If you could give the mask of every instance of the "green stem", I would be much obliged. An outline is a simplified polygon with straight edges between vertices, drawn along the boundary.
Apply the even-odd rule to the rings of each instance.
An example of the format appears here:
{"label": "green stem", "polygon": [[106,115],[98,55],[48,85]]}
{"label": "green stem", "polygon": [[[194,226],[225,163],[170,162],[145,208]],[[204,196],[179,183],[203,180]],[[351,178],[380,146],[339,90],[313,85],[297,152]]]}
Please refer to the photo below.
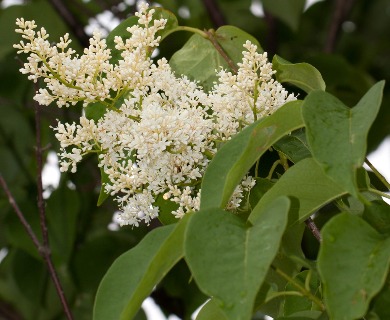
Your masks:
{"label": "green stem", "polygon": [[369,191],[373,193],[377,194],[382,197],[384,197],[390,199],[390,195],[386,193],[380,191],[372,188],[368,188]]}
{"label": "green stem", "polygon": [[389,189],[390,189],[390,184],[386,179],[372,164],[368,159],[369,158],[365,158],[365,161],[368,166],[374,173],[383,184]]}
{"label": "green stem", "polygon": [[280,160],[276,160],[273,164],[266,179],[271,180],[272,178],[273,173],[277,166],[278,165],[280,164]]}
{"label": "green stem", "polygon": [[177,26],[176,28],[172,29],[166,33],[165,32],[164,38],[173,33],[177,31],[186,31],[198,34],[204,38],[208,39],[206,32],[203,31],[197,28],[195,28],[187,26]]}
{"label": "green stem", "polygon": [[302,293],[295,291],[280,291],[282,292],[277,292],[273,294],[268,298],[264,301],[264,305],[265,304],[269,302],[275,298],[279,297],[280,296],[298,296],[302,297],[303,295]]}
{"label": "green stem", "polygon": [[297,281],[288,275],[278,268],[277,268],[272,265],[271,264],[271,268],[278,274],[290,283],[299,290],[302,294],[304,296],[318,305],[321,311],[325,311],[325,307],[321,300],[315,296],[308,290]]}
{"label": "green stem", "polygon": [[289,168],[288,160],[287,158],[282,152],[278,151],[278,154],[280,158],[280,162],[286,172]]}

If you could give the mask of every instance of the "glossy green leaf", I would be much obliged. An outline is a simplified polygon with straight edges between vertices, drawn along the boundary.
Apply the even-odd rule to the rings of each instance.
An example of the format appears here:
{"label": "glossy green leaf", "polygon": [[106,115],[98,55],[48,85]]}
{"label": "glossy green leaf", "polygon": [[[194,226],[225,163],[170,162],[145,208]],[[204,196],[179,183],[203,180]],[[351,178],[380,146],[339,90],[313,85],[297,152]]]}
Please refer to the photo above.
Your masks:
{"label": "glossy green leaf", "polygon": [[206,294],[212,297],[228,319],[237,320],[251,318],[256,295],[279,248],[282,236],[286,226],[290,202],[287,198],[283,197],[278,199],[263,211],[259,220],[251,227],[245,224],[243,220],[232,214],[217,208],[200,211],[193,216],[188,226],[185,244],[185,258],[200,289]]}
{"label": "glossy green leaf", "polygon": [[224,314],[221,310],[217,303],[214,299],[210,299],[201,309],[198,314],[196,318],[196,320],[226,320],[226,318]]}
{"label": "glossy green leaf", "polygon": [[298,63],[294,64],[276,55],[275,55],[272,62],[273,66],[273,69],[277,71],[275,77],[281,84],[286,82],[296,86],[297,87],[308,93],[314,90],[325,90],[326,86],[324,81],[320,73],[316,68],[311,65],[307,63]]}
{"label": "glossy green leaf", "polygon": [[266,10],[274,16],[278,18],[285,23],[292,29],[295,31],[297,31],[299,25],[300,17],[303,11],[306,0],[262,0],[263,5],[265,10]]}
{"label": "glossy green leaf", "polygon": [[260,156],[272,146],[278,140],[292,131],[303,126],[303,121],[301,115],[301,101],[288,102],[273,114],[252,124],[236,135],[221,148],[210,163],[207,169],[203,179],[201,194],[201,209],[217,207],[224,208],[228,202],[235,188],[243,177]]}
{"label": "glossy green leaf", "polygon": [[95,301],[93,317],[94,320],[124,320],[130,319],[135,316],[145,298],[149,296],[153,289],[165,275],[183,256],[184,231],[191,216],[188,215],[175,225],[171,225],[158,228],[149,233],[137,246],[120,256],[112,265],[104,277],[99,286]]}
{"label": "glossy green leaf", "polygon": [[347,213],[343,213],[336,216],[323,227],[322,231],[323,241],[320,250],[318,260],[318,267],[324,286],[324,295],[328,313],[331,319],[338,320],[358,319],[364,316],[373,297],[377,294],[384,284],[388,272],[390,261],[390,239],[380,234],[361,218]]}
{"label": "glossy green leaf", "polygon": [[321,165],[327,174],[350,193],[356,197],[359,195],[356,170],[363,165],[367,147],[366,143],[368,132],[379,110],[381,104],[384,81],[379,82],[370,89],[354,108],[348,108],[339,100],[333,96],[325,92],[317,91],[310,93],[306,98],[303,105],[303,115],[306,126],[307,139],[311,148],[314,157]]}
{"label": "glossy green leaf", "polygon": [[[347,191],[338,186],[336,183],[325,174],[319,164],[313,158],[308,158],[299,162],[289,169],[275,184],[260,200],[258,204],[249,217],[249,221],[255,221],[257,218],[257,212],[266,206],[280,196],[285,195],[293,198],[291,207],[296,216],[292,217],[301,222],[306,219],[320,208],[329,202],[347,193]],[[295,221],[288,221],[292,223]]]}

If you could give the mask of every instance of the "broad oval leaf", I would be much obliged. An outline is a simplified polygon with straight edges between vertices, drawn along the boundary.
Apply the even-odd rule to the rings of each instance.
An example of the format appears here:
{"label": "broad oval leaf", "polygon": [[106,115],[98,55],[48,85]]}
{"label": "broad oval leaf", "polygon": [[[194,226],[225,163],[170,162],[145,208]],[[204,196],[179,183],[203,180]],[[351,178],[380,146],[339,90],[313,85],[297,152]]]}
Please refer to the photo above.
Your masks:
{"label": "broad oval leaf", "polygon": [[326,86],[320,72],[313,66],[307,63],[298,63],[294,64],[276,55],[275,55],[272,62],[274,71],[276,69],[276,74],[275,76],[278,82],[283,83],[287,82],[299,88],[308,93],[314,90],[325,90]]}
{"label": "broad oval leaf", "polygon": [[188,226],[185,243],[185,258],[200,289],[206,294],[212,297],[228,319],[234,320],[247,319],[251,318],[256,295],[278,250],[287,222],[290,203],[289,198],[281,197],[264,210],[261,217],[251,228],[240,218],[219,208],[204,210],[194,214]]}
{"label": "broad oval leaf", "polygon": [[319,252],[318,263],[318,269],[324,284],[324,294],[328,312],[331,319],[353,320],[364,316],[373,297],[377,294],[384,284],[387,276],[390,262],[390,238],[380,234],[361,218],[347,213],[343,213],[336,216],[327,223],[322,230],[323,241]]}
{"label": "broad oval leaf", "polygon": [[299,162],[290,168],[260,200],[249,217],[249,221],[254,222],[258,217],[259,212],[275,199],[282,195],[288,196],[297,200],[292,202],[291,209],[296,215],[294,220],[292,215],[290,224],[296,221],[302,222],[325,204],[347,193],[348,192],[339,186],[325,174],[319,164],[312,158],[307,158]]}
{"label": "broad oval leaf", "polygon": [[198,314],[196,318],[196,320],[226,320],[226,318],[224,314],[221,310],[217,303],[214,299],[210,299],[201,309]]}
{"label": "broad oval leaf", "polygon": [[363,97],[355,107],[351,109],[346,106],[339,100],[326,92],[316,91],[309,94],[304,101],[303,106],[303,115],[306,127],[307,139],[312,151],[313,156],[321,165],[327,174],[342,187],[355,197],[359,197],[356,170],[363,165],[367,147],[367,138],[368,132],[379,110],[381,104],[384,81],[381,81],[372,87]]}
{"label": "broad oval leaf", "polygon": [[228,202],[235,188],[242,178],[261,155],[266,151],[277,141],[290,132],[303,126],[303,120],[301,114],[301,101],[294,101],[286,104],[276,111],[275,113],[252,124],[236,135],[221,148],[216,154],[208,166],[203,179],[201,191],[201,209],[211,208],[215,207],[224,208]]}
{"label": "broad oval leaf", "polygon": [[191,215],[186,215],[179,223],[157,228],[150,232],[145,237],[138,245],[122,255],[114,262],[102,280],[99,286],[95,301],[93,317],[94,320],[123,320],[132,319],[136,314],[145,298],[149,296],[155,286],[167,273],[183,256],[183,250],[184,234],[186,227]]}

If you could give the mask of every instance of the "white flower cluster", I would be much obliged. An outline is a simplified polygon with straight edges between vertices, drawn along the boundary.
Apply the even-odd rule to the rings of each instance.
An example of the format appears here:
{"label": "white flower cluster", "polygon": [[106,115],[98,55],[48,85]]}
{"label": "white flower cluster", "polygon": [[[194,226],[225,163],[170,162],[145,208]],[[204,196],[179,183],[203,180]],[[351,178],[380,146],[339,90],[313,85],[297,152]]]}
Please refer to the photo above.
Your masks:
{"label": "white flower cluster", "polygon": [[[206,92],[195,82],[183,76],[175,76],[165,58],[154,63],[149,56],[152,49],[158,46],[160,38],[155,34],[166,25],[166,19],[152,20],[153,10],[143,3],[138,14],[138,24],[127,29],[131,35],[130,39],[115,38],[116,49],[121,51],[121,59],[114,65],[110,63],[111,51],[98,33],[94,33],[89,46],[79,58],[68,46],[70,41],[66,34],[57,45],[50,45],[45,29],[36,32],[34,21],[17,20],[18,31],[29,42],[15,45],[19,52],[29,53],[28,61],[20,71],[34,81],[42,77],[47,87],[40,90],[34,98],[43,106],[55,101],[59,107],[82,102],[86,105],[97,102],[105,105],[108,111],[97,121],[81,116],[79,124],[59,123],[54,130],[61,145],[61,171],[77,171],[77,163],[88,153],[97,153],[100,166],[110,181],[104,185],[105,192],[115,197],[121,209],[119,219],[121,224],[138,226],[141,221],[148,223],[160,213],[155,199],[174,201],[178,208],[172,213],[178,218],[190,211],[198,210],[200,202],[200,182],[209,162],[221,143],[257,119],[273,112],[287,101],[296,99],[290,95],[272,77],[274,73],[266,55],[257,53],[256,47],[248,41],[244,46],[243,59],[236,75],[221,69],[218,74],[218,81],[210,92]],[[254,179],[247,176],[236,189],[227,209],[234,210],[240,206],[244,192],[248,192],[254,185]]]}

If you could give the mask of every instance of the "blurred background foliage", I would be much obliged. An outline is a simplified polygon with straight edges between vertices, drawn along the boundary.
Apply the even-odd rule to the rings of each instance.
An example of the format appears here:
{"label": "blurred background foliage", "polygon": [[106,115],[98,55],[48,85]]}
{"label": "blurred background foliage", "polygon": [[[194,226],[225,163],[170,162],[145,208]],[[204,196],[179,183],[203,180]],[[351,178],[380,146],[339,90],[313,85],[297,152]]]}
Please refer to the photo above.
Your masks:
{"label": "blurred background foliage", "polygon": [[[376,80],[390,79],[390,2],[386,0],[326,0],[318,2],[306,9],[307,3],[302,0],[161,0],[157,2],[177,15],[180,24],[205,29],[216,28],[225,24],[235,25],[256,37],[271,59],[274,53],[292,62],[309,62],[321,71],[327,86],[327,90],[352,107]],[[136,12],[136,1],[95,0],[29,0],[10,5],[10,1],[0,1],[0,172],[14,195],[20,208],[35,231],[39,234],[39,216],[37,206],[34,109],[33,102],[34,86],[18,71],[22,63],[12,46],[21,39],[14,31],[16,18],[34,19],[38,25],[47,28],[53,42],[66,32],[71,34],[74,48],[81,52],[86,45],[93,26],[98,26],[108,33],[117,23]],[[101,207],[96,206],[100,185],[100,175],[94,158],[89,158],[80,165],[76,174],[62,174],[58,185],[46,185],[48,228],[53,259],[76,319],[90,319],[97,286],[109,266],[121,253],[137,244],[148,231],[158,225],[157,221],[151,225],[133,229],[125,227],[119,229],[111,221],[117,205],[108,201]],[[43,262],[1,190],[0,198],[0,319],[64,319],[60,304]],[[175,314],[183,319],[190,319],[190,315],[205,299],[190,279],[188,268],[182,263],[175,267],[152,295],[166,315]],[[43,106],[41,130],[45,157],[59,148],[50,126],[58,119],[69,122],[77,118],[81,111],[79,106],[67,109]],[[390,132],[390,86],[386,85],[380,114],[370,131],[368,149],[373,151]],[[157,58],[163,56],[168,58],[184,44],[191,34],[175,33],[162,43]],[[318,248],[312,235],[308,232],[302,245],[308,257],[315,258]],[[141,312],[138,319],[145,319],[145,315]],[[50,170],[46,177],[57,173]]]}

